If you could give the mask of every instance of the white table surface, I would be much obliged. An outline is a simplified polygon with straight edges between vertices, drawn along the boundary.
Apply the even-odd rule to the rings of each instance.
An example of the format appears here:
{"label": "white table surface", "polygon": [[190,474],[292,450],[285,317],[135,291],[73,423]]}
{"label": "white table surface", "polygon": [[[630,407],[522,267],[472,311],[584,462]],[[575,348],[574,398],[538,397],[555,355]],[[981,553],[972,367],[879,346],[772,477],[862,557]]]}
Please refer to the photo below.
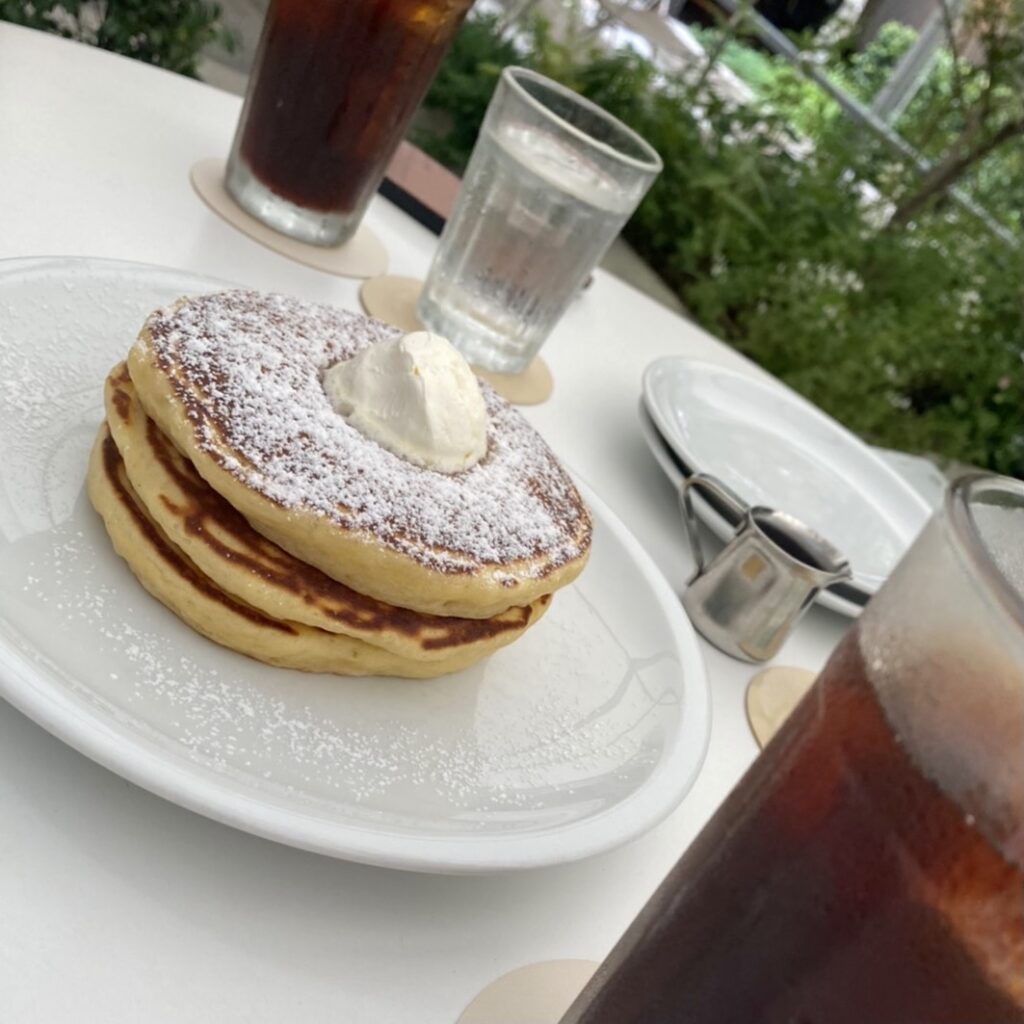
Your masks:
{"label": "white table surface", "polygon": [[[574,865],[510,875],[466,878],[417,875],[333,861],[251,837],[155,798],[68,749],[5,704],[0,709],[0,1017],[5,1022],[325,1022],[448,1024],[484,984],[513,967],[548,958],[601,958],[757,752],[743,713],[743,688],[754,670],[705,647],[714,714],[710,753],[693,791],[661,826],[623,849]],[[209,212],[189,186],[188,169],[197,159],[226,153],[239,110],[239,99],[199,83],[53,37],[0,24],[0,258],[36,255],[88,255],[157,263],[357,308],[357,282],[334,278],[287,261],[243,237]],[[551,401],[525,412],[559,454],[611,504],[680,592],[691,565],[669,487],[646,448],[635,418],[641,372],[658,355],[681,354],[754,369],[711,337],[610,276],[602,273],[565,318],[544,350],[557,384]],[[378,197],[367,218],[391,251],[391,273],[423,276],[436,242],[432,235]],[[776,661],[817,669],[848,622],[815,608]]]}

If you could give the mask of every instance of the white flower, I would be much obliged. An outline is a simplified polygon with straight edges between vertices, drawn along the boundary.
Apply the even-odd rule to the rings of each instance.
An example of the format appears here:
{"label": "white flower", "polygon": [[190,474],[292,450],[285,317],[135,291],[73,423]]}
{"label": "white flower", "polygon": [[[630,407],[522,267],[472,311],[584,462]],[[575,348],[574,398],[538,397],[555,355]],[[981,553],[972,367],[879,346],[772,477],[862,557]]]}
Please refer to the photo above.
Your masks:
{"label": "white flower", "polygon": [[978,291],[971,289],[960,292],[959,297],[958,315],[963,319],[971,317],[981,305],[981,296]]}
{"label": "white flower", "polygon": [[60,5],[56,5],[48,11],[43,14],[43,18],[51,22],[59,31],[69,33],[72,37],[77,38],[78,28],[78,20],[67,9]]}
{"label": "white flower", "polygon": [[80,38],[84,41],[93,43],[97,40],[99,31],[106,17],[107,11],[107,0],[88,0],[80,6],[79,23]]}
{"label": "white flower", "polygon": [[[71,39],[94,45],[98,39],[98,32],[106,17],[107,9],[107,0],[86,0],[80,7],[77,17],[61,5],[56,5],[41,16],[50,22],[62,33],[66,33]],[[27,13],[29,4],[25,6]]]}

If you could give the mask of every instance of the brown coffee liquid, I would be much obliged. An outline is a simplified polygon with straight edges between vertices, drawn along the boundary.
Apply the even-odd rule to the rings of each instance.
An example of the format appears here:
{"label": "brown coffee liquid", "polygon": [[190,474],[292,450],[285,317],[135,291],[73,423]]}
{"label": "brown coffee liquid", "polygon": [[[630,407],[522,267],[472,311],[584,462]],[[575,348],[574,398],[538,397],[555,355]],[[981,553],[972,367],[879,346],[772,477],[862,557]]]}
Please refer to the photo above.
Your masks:
{"label": "brown coffee liquid", "polygon": [[970,819],[917,769],[893,733],[867,679],[855,629],[851,629],[830,662],[823,678],[750,770],[646,906],[562,1024],[1024,1024],[1024,873],[984,838],[984,824]]}
{"label": "brown coffee liquid", "polygon": [[254,85],[243,116],[242,157],[257,179],[279,196],[302,207],[327,212],[352,213],[375,190],[413,112],[420,103],[471,0],[272,0],[267,14],[254,74]]}

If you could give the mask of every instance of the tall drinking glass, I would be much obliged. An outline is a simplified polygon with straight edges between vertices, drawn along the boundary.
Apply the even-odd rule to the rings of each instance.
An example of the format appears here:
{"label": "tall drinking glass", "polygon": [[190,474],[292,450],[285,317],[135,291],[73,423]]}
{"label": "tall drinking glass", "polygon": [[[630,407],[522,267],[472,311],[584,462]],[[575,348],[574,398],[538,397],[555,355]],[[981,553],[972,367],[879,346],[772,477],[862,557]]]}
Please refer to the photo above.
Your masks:
{"label": "tall drinking glass", "polygon": [[952,486],[939,512],[836,650],[814,687],[650,900],[561,1024],[1016,1024],[1024,1023],[1024,484],[1003,478],[971,476]]}
{"label": "tall drinking glass", "polygon": [[495,372],[514,373],[524,370],[642,198],[662,167],[660,158],[640,136],[594,104],[543,76],[521,68],[504,69],[477,139],[454,210],[445,227],[438,250],[418,302],[417,314],[429,329],[448,338],[472,363]]}
{"label": "tall drinking glass", "polygon": [[328,246],[341,244],[355,231],[417,106],[421,101],[472,0],[270,0],[249,88],[228,162],[224,187],[244,209],[276,230],[306,242]]}

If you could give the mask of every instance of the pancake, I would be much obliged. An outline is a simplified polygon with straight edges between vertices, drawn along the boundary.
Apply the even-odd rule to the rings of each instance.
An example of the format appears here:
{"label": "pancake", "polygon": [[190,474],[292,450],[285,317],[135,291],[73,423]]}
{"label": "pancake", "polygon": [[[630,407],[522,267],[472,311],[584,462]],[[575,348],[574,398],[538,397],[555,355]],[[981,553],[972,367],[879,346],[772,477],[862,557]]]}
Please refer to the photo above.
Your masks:
{"label": "pancake", "polygon": [[551,598],[546,595],[524,608],[511,608],[488,620],[433,616],[400,608],[362,595],[302,562],[256,532],[241,515],[199,477],[192,465],[174,448],[142,408],[123,362],[108,375],[105,390],[107,421],[134,492],[164,533],[218,587],[267,615],[350,636],[413,660],[444,660],[457,652],[481,657],[516,639],[542,615]]}
{"label": "pancake", "polygon": [[201,573],[152,520],[134,492],[108,427],[104,422],[94,445],[87,477],[88,496],[104,522],[114,546],[147,591],[198,632],[217,643],[271,665],[341,675],[387,675],[423,679],[466,668],[480,657],[473,649],[454,651],[442,660],[419,661],[407,659],[353,638],[274,618],[230,596]]}
{"label": "pancake", "polygon": [[263,535],[293,555],[361,593],[400,607],[441,615],[487,619],[513,606],[524,606],[572,581],[584,567],[591,542],[591,519],[574,485],[539,435],[487,385],[480,383],[489,418],[487,455],[467,471],[449,475],[416,466],[367,439],[331,408],[321,382],[325,369],[398,332],[361,315],[278,296],[233,290],[184,300],[150,315],[129,355],[128,368],[143,408],[204,478]]}

